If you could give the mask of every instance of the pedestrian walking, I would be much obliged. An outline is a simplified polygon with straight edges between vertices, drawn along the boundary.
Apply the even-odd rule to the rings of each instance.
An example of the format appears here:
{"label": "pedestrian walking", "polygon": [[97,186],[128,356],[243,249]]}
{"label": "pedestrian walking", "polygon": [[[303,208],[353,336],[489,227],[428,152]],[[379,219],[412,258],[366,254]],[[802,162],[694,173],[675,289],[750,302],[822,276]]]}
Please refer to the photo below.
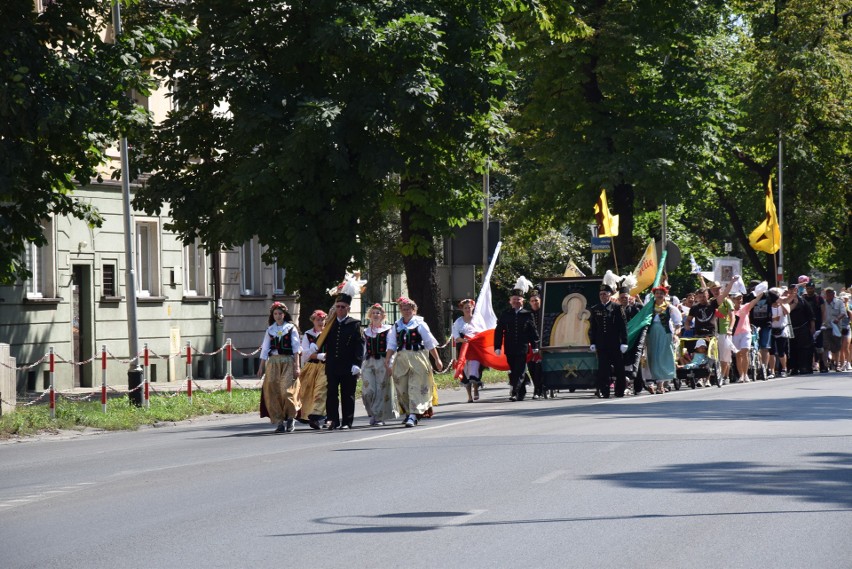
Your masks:
{"label": "pedestrian walking", "polygon": [[[459,353],[464,344],[468,342],[470,338],[483,331],[477,324],[473,317],[473,310],[476,303],[471,299],[464,299],[457,304],[463,314],[454,321],[452,328],[452,336],[455,340]],[[479,399],[479,389],[482,385],[480,367],[480,362],[474,359],[466,358],[462,377],[460,381],[467,393],[469,403]]]}
{"label": "pedestrian walking", "polygon": [[370,323],[364,332],[365,340],[365,354],[361,373],[362,381],[362,400],[370,420],[370,426],[384,426],[386,421],[395,419],[399,416],[396,393],[392,378],[388,372],[385,360],[387,354],[388,338],[392,326],[386,323],[386,312],[381,304],[376,303],[370,307],[368,312]]}
{"label": "pedestrian walking", "polygon": [[269,418],[276,427],[276,433],[291,432],[295,429],[295,418],[300,408],[299,391],[299,379],[301,367],[299,355],[301,347],[298,331],[286,306],[280,302],[273,302],[270,308],[268,324],[261,347],[260,362],[257,375],[263,379],[261,395],[260,416]]}
{"label": "pedestrian walking", "polygon": [[340,429],[344,430],[351,429],[354,421],[357,380],[361,372],[364,352],[364,338],[359,321],[349,315],[353,295],[358,293],[354,279],[349,278],[344,284],[340,292],[336,295],[334,307],[334,316],[324,343],[326,376],[328,383],[328,392],[326,404],[326,421],[324,428],[328,430]]}
{"label": "pedestrian walking", "polygon": [[526,394],[525,377],[526,366],[529,353],[538,354],[539,338],[532,313],[523,308],[524,296],[531,285],[529,281],[521,276],[511,291],[509,300],[510,308],[504,311],[498,318],[494,336],[494,350],[497,355],[505,354],[509,367],[510,401],[523,400]]}
{"label": "pedestrian walking", "polygon": [[437,341],[423,318],[417,315],[417,304],[407,297],[401,297],[397,300],[402,316],[395,323],[388,339],[386,365],[393,378],[397,393],[399,405],[404,415],[404,427],[415,427],[420,418],[433,416],[436,393],[433,372],[427,354],[431,355],[438,369],[443,367],[437,348]]}
{"label": "pedestrian walking", "polygon": [[296,419],[308,424],[312,429],[320,429],[325,422],[328,385],[325,369],[325,344],[320,338],[328,315],[322,310],[317,309],[309,317],[314,327],[304,333],[301,341],[302,345],[302,373],[300,377],[300,399],[302,406],[300,410],[300,416]]}

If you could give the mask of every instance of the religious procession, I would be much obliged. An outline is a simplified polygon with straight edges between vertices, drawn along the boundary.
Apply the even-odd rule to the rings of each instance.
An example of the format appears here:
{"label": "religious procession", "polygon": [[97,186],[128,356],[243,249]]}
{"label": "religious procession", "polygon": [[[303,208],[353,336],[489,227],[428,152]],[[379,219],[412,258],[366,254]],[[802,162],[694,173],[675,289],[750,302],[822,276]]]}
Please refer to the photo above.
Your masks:
{"label": "religious procession", "polygon": [[[850,291],[818,286],[814,276],[802,275],[783,287],[755,279],[746,283],[734,266],[723,266],[718,274],[704,271],[690,258],[695,287],[674,291],[666,278],[666,248],[658,259],[653,241],[632,273],[620,276],[608,269],[602,277],[586,277],[572,261],[563,275],[535,284],[521,275],[507,294],[509,307],[496,314],[491,298],[491,276],[499,257],[501,243],[497,244],[477,299],[464,298],[456,306],[461,315],[453,322],[450,333],[455,355],[449,366],[471,404],[479,401],[484,370],[507,371],[508,401],[517,401],[553,398],[562,391],[593,390],[597,398],[663,394],[684,387],[695,389],[783,378],[791,375],[850,371]],[[352,299],[366,282],[351,277],[329,291],[335,299],[329,313],[317,308],[309,318],[314,327],[300,335],[284,303],[276,302],[270,307],[269,324],[263,339],[258,377],[264,377],[260,412],[281,432],[293,432],[297,421],[317,430],[347,430],[353,428],[358,380],[370,427],[398,423],[410,428],[433,416],[438,398],[433,374],[443,369],[438,340],[418,312],[416,301],[402,296],[396,302],[402,317],[389,324],[382,304],[369,306],[367,327],[349,315]],[[767,217],[750,235],[751,247],[774,255],[780,248],[781,238],[771,194],[767,191]],[[594,208],[599,234],[610,238],[618,234],[618,217],[610,215],[604,191]]]}

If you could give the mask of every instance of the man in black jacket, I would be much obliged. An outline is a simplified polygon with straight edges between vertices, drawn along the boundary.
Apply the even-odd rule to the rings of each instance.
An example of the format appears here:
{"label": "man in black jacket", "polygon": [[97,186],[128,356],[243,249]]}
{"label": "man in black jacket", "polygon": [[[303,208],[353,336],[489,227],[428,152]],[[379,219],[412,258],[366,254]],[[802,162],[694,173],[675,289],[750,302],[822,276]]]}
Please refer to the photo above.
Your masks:
{"label": "man in black jacket", "polygon": [[600,303],[595,305],[591,309],[589,336],[590,342],[590,351],[597,353],[598,367],[596,385],[597,390],[596,394],[600,397],[609,398],[611,378],[615,374],[615,397],[623,397],[626,386],[626,379],[623,356],[628,347],[627,340],[626,317],[622,306],[610,300],[614,289],[608,285],[604,284],[600,286],[599,296]]}
{"label": "man in black jacket", "polygon": [[524,296],[524,291],[518,288],[511,290],[509,302],[511,306],[499,316],[494,336],[494,342],[495,354],[500,355],[504,351],[510,368],[509,381],[511,388],[510,401],[523,400],[526,393],[524,378],[527,355],[531,347],[534,353],[538,353],[539,343],[539,336],[535,326],[533,315],[530,311],[523,308]]}
{"label": "man in black jacket", "polygon": [[[326,349],[325,356],[328,391],[326,406],[327,416],[326,429],[351,429],[355,412],[355,395],[358,376],[360,375],[364,349],[364,337],[358,320],[348,316],[352,297],[348,294],[342,293],[337,295],[334,307],[336,317],[333,323],[323,345]],[[342,417],[340,413],[339,405],[342,409]]]}

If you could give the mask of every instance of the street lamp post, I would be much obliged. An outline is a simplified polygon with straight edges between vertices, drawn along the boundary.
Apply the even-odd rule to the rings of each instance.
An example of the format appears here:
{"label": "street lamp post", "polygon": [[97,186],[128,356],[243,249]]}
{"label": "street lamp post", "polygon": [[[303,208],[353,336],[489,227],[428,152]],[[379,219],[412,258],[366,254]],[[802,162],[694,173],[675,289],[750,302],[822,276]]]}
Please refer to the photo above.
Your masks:
{"label": "street lamp post", "polygon": [[[136,274],[132,217],[130,201],[130,183],[128,141],[123,132],[120,139],[120,150],[123,214],[125,241],[126,296],[128,327],[129,357],[128,380],[129,398],[132,403],[141,407],[143,396],[140,388],[142,383],[142,367],[138,359],[139,350],[136,285]],[[112,4],[112,18],[116,42],[122,33],[120,7],[118,0]]]}

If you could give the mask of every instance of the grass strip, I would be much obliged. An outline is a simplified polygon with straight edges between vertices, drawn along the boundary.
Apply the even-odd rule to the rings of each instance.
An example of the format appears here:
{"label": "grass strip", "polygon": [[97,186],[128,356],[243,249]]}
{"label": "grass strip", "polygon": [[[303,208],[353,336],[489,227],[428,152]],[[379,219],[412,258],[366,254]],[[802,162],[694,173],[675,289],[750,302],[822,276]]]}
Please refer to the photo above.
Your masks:
{"label": "grass strip", "polygon": [[[127,397],[112,398],[108,401],[107,412],[103,412],[100,401],[75,401],[57,397],[56,418],[51,420],[48,405],[44,403],[19,408],[14,412],[0,416],[0,439],[27,436],[43,433],[55,433],[61,430],[79,430],[90,428],[112,431],[137,429],[141,426],[181,421],[200,416],[216,414],[243,414],[256,413],[259,407],[260,391],[256,389],[234,389],[230,397],[226,391],[207,392],[195,391],[191,404],[185,393],[152,395],[149,409],[140,408],[130,403]],[[461,389],[460,383],[449,374],[435,374],[435,381],[438,389]],[[507,377],[506,372],[487,370],[482,377],[485,384],[506,383]],[[355,396],[360,398],[360,382]]]}

